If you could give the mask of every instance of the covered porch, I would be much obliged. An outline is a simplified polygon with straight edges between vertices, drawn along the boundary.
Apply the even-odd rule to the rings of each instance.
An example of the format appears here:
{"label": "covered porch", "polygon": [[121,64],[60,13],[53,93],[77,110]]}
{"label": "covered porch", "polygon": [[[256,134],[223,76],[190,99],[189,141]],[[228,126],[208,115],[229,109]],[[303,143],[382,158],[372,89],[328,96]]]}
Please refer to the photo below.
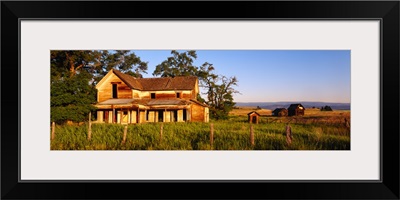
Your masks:
{"label": "covered porch", "polygon": [[191,103],[185,100],[158,100],[150,99],[143,101],[143,100],[127,99],[111,99],[101,102],[95,105],[97,108],[97,123],[109,123],[132,124],[136,123],[157,122],[183,122],[190,121],[190,115],[191,117],[190,109]]}

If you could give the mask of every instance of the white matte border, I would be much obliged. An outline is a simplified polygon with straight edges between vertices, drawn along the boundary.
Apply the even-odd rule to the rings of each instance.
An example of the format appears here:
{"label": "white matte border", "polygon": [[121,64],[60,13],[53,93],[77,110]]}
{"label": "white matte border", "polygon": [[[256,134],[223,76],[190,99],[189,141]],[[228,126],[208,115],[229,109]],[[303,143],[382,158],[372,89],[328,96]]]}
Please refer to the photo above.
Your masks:
{"label": "white matte border", "polygon": [[[90,21],[21,20],[21,180],[207,180],[380,180],[380,143],[379,77],[380,25],[379,20],[359,20],[339,21],[329,20],[289,21],[283,20],[229,21]],[[95,49],[134,49],[139,50],[151,49],[189,49],[200,50],[204,49],[301,50],[307,49],[320,50],[351,50],[351,151],[345,151],[50,151],[49,133],[50,129],[50,50]]]}

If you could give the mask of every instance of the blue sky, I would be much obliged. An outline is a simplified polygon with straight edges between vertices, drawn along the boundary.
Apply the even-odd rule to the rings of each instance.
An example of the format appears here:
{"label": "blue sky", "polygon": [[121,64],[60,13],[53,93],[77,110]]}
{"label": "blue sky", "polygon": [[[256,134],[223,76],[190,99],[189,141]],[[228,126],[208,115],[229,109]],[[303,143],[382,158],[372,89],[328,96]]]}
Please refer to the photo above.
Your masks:
{"label": "blue sky", "polygon": [[[350,50],[195,50],[198,57],[194,63],[198,67],[206,61],[214,65],[216,73],[227,76],[237,76],[239,85],[234,88],[242,94],[235,94],[234,98],[235,102],[267,102],[290,101],[314,101],[327,102],[350,103]],[[140,57],[142,61],[148,62],[148,74],[144,74],[144,77],[151,77],[156,65],[164,61],[167,57],[171,56],[170,50],[142,50],[138,51],[132,50],[136,55]]]}

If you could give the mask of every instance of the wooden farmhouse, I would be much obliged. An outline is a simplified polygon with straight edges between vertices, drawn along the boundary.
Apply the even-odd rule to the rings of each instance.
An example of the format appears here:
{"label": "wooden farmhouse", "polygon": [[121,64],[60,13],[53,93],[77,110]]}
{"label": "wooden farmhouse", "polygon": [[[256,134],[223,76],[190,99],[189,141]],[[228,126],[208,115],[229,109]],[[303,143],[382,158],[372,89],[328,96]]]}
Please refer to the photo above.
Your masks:
{"label": "wooden farmhouse", "polygon": [[122,123],[126,124],[135,123],[158,122],[209,122],[209,110],[208,106],[196,100],[199,90],[199,86],[197,77],[191,76],[182,77],[152,78],[136,78],[114,69],[111,69],[96,86],[97,92],[97,102],[95,105],[97,108],[97,121],[107,123]]}
{"label": "wooden farmhouse", "polygon": [[259,120],[260,114],[255,111],[251,111],[253,112],[248,113],[248,117],[249,123],[251,123],[258,124]]}
{"label": "wooden farmhouse", "polygon": [[284,116],[288,116],[288,110],[285,108],[276,108],[272,113],[273,116],[277,116],[279,117]]}
{"label": "wooden farmhouse", "polygon": [[291,104],[288,109],[288,116],[303,116],[305,111],[304,105],[303,107],[301,104]]}

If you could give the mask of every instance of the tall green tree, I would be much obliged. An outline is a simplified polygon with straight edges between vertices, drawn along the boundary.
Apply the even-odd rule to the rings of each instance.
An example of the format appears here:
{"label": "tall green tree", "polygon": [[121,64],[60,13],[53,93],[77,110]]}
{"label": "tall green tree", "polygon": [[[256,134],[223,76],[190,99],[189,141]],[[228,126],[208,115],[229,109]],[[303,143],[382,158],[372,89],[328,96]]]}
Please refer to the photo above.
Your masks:
{"label": "tall green tree", "polygon": [[217,119],[227,119],[230,111],[234,108],[235,105],[233,97],[233,94],[240,93],[234,89],[234,86],[237,86],[238,80],[236,77],[227,77],[222,75],[215,78],[211,78],[206,82],[208,90],[206,91],[208,101],[207,99],[206,103],[210,106],[210,113],[212,118]]}
{"label": "tall green tree", "polygon": [[180,53],[176,50],[172,50],[171,52],[172,56],[167,58],[168,59],[164,61],[156,66],[156,68],[153,73],[154,76],[168,77],[183,76],[196,76],[197,74],[198,67],[194,66],[193,63],[196,58],[197,60],[197,55],[195,51],[189,51]]}
{"label": "tall green tree", "polygon": [[87,72],[81,72],[71,77],[67,77],[58,80],[54,80],[51,86],[51,92],[50,96],[51,104],[51,120],[59,124],[68,121],[81,122],[86,120],[88,116],[88,113],[93,111],[96,109],[92,104],[96,102],[96,90],[93,89],[93,85],[89,84],[89,82],[91,79],[91,75]]}
{"label": "tall green tree", "polygon": [[171,51],[172,56],[167,58],[166,60],[156,66],[156,68],[152,75],[157,76],[165,77],[186,76],[198,76],[200,87],[205,87],[207,99],[203,99],[199,94],[197,99],[202,102],[210,106],[211,117],[215,119],[224,119],[228,118],[229,111],[231,111],[235,105],[233,97],[233,93],[240,93],[233,88],[237,86],[238,80],[236,77],[227,77],[223,75],[218,75],[214,73],[215,67],[210,63],[206,62],[200,66],[194,65],[194,62],[197,57],[197,52],[192,50],[180,53],[175,50]]}

